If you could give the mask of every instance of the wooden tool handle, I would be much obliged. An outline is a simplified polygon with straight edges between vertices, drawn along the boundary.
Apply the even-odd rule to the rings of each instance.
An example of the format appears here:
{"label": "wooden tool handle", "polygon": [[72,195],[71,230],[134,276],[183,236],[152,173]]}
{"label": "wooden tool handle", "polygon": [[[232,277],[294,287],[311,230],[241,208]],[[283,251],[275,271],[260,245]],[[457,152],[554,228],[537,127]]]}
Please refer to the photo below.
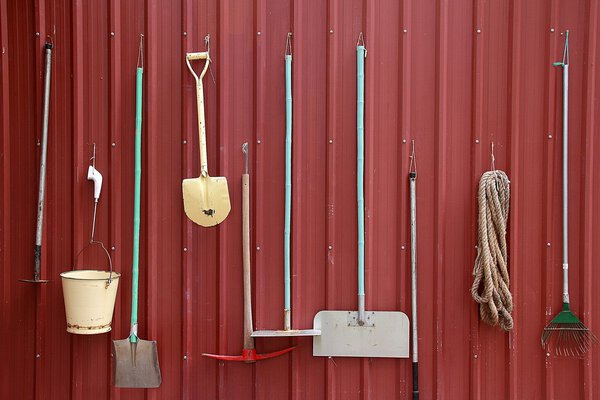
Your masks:
{"label": "wooden tool handle", "polygon": [[244,306],[244,349],[255,349],[254,340],[251,336],[253,329],[252,315],[251,294],[251,270],[250,247],[250,206],[249,183],[249,174],[242,174],[242,226],[243,248],[243,284]]}

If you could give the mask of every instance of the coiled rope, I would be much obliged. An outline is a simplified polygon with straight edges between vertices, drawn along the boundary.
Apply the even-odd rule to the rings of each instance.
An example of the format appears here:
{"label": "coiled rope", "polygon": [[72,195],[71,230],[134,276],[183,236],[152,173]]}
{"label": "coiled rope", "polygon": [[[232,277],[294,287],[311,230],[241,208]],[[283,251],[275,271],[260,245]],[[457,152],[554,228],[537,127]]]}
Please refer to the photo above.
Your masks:
{"label": "coiled rope", "polygon": [[473,270],[474,281],[471,290],[472,297],[480,305],[479,309],[481,319],[488,324],[494,326],[498,325],[506,331],[513,329],[513,320],[511,314],[513,307],[512,296],[509,290],[508,258],[506,236],[510,198],[510,182],[505,172],[498,170],[484,172],[480,180],[478,196],[479,211],[478,224],[479,222],[477,255]]}

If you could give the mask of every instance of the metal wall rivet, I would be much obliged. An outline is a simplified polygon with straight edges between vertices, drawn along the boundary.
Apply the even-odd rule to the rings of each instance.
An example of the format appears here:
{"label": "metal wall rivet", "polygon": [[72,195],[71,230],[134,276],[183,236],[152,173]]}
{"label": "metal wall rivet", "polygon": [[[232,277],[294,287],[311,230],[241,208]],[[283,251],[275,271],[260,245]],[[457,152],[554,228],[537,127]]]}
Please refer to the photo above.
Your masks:
{"label": "metal wall rivet", "polygon": [[41,35],[39,34],[41,33],[37,32],[34,34],[39,37]]}
{"label": "metal wall rivet", "polygon": [[403,33],[407,33],[408,31],[408,29],[403,29]]}
{"label": "metal wall rivet", "polygon": [[405,246],[403,245],[401,245],[401,250],[404,250],[405,248]]}
{"label": "metal wall rivet", "polygon": [[328,247],[329,250],[332,250],[333,248],[332,244],[331,246],[330,244]]}
{"label": "metal wall rivet", "polygon": [[187,144],[187,140],[183,140],[183,144]]}
{"label": "metal wall rivet", "polygon": [[333,28],[332,30],[331,28],[329,31],[330,34],[333,34],[334,32]]}
{"label": "metal wall rivet", "polygon": [[481,143],[480,142],[479,139],[476,139],[475,142],[477,144]]}
{"label": "metal wall rivet", "polygon": [[333,143],[333,139],[329,139],[328,143],[329,142],[331,145]]}
{"label": "metal wall rivet", "polygon": [[549,241],[546,245],[548,246],[546,247],[550,247],[551,245],[551,244]]}
{"label": "metal wall rivet", "polygon": [[112,147],[116,147],[116,143],[114,141],[111,145]]}
{"label": "metal wall rivet", "polygon": [[402,143],[404,144],[408,141],[406,139],[402,139]]}
{"label": "metal wall rivet", "polygon": [[187,355],[184,355],[183,358],[185,360],[187,360]]}
{"label": "metal wall rivet", "polygon": [[183,36],[187,36],[187,32],[184,31],[183,34]]}
{"label": "metal wall rivet", "polygon": [[39,140],[36,142],[36,146],[39,147],[41,144]]}
{"label": "metal wall rivet", "polygon": [[549,134],[548,137],[548,139],[552,139],[552,134]]}
{"label": "metal wall rivet", "polygon": [[261,36],[261,32],[259,30],[257,33],[258,36]]}
{"label": "metal wall rivet", "polygon": [[38,358],[42,357],[41,356],[41,354],[40,353],[36,353],[35,357]]}
{"label": "metal wall rivet", "polygon": [[115,32],[111,32],[110,34],[113,38],[115,36]]}
{"label": "metal wall rivet", "polygon": [[478,357],[477,353],[476,355],[475,353],[474,358],[477,359]]}
{"label": "metal wall rivet", "polygon": [[116,249],[115,245],[114,247],[113,245],[111,248],[112,251],[115,251]]}
{"label": "metal wall rivet", "polygon": [[481,32],[481,29],[477,29],[476,32],[478,34],[482,33]]}
{"label": "metal wall rivet", "polygon": [[256,250],[259,251],[260,251],[260,246],[256,246]]}
{"label": "metal wall rivet", "polygon": [[550,357],[550,353],[548,351],[546,354],[546,357]]}
{"label": "metal wall rivet", "polygon": [[184,247],[183,250],[185,252],[187,252],[187,247]]}
{"label": "metal wall rivet", "polygon": [[550,28],[550,32],[554,33],[553,32],[556,30],[554,28]]}
{"label": "metal wall rivet", "polygon": [[257,144],[261,144],[261,140],[259,138],[257,141]]}

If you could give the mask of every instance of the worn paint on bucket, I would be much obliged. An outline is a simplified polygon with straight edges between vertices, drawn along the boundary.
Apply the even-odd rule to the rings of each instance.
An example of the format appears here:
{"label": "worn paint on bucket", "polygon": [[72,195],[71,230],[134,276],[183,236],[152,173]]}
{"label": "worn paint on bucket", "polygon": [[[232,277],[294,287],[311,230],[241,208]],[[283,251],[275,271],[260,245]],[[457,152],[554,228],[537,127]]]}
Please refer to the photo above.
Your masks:
{"label": "worn paint on bucket", "polygon": [[112,281],[107,285],[110,271],[84,270],[76,270],[61,273],[67,323],[67,332],[78,334],[98,334],[110,331],[120,274],[112,271]]}

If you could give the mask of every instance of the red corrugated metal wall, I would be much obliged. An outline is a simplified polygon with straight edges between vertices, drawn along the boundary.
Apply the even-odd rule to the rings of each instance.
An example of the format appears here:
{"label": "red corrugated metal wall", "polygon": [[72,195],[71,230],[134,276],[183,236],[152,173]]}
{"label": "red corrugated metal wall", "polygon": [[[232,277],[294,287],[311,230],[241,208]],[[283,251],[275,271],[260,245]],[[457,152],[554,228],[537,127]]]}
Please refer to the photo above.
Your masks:
{"label": "red corrugated metal wall", "polygon": [[[583,360],[556,358],[540,349],[540,330],[561,305],[560,163],[561,159],[561,79],[550,63],[562,57],[563,30],[571,30],[570,198],[571,298],[575,311],[600,335],[600,297],[593,292],[600,282],[594,250],[600,248],[600,143],[596,118],[600,111],[598,1],[373,0],[223,0],[93,0],[0,0],[0,98],[1,157],[0,258],[2,263],[0,395],[1,399],[283,399],[367,399],[410,398],[410,360],[313,358],[310,338],[257,340],[259,352],[299,345],[290,355],[252,365],[219,362],[201,357],[202,352],[238,354],[242,346],[240,175],[243,171],[242,142],[249,141],[251,158],[255,328],[278,328],[283,324],[284,97],[283,58],[287,31],[293,32],[294,157],[293,168],[292,284],[293,326],[309,328],[318,310],[356,308],[355,81],[355,43],[361,30],[366,39],[366,277],[368,309],[410,311],[408,180],[410,141],[415,139],[418,161],[420,364],[422,399],[600,399],[598,348]],[[495,143],[496,167],[507,171],[512,182],[510,226],[510,266],[516,328],[510,335],[481,324],[469,292],[476,240],[477,181],[489,166],[491,141]],[[157,340],[164,383],[158,390],[117,390],[110,386],[110,341],[128,336],[133,195],[134,81],[139,34],[145,33],[141,287],[140,337]],[[88,240],[92,210],[92,187],[84,176],[94,141],[97,146],[97,168],[106,176],[96,233],[110,247],[117,270],[123,272],[111,334],[85,337],[67,334],[59,273],[73,267],[76,254]],[[184,64],[184,52],[204,50],[203,36],[210,34],[214,77],[205,79],[209,162],[212,175],[227,176],[232,200],[231,216],[217,228],[200,228],[184,217],[180,180],[199,173],[194,83]],[[41,113],[43,43],[49,34],[55,43],[50,124],[43,274],[52,283],[39,287],[16,282],[32,274]],[[106,265],[100,252],[90,252],[77,261],[77,268]]]}

